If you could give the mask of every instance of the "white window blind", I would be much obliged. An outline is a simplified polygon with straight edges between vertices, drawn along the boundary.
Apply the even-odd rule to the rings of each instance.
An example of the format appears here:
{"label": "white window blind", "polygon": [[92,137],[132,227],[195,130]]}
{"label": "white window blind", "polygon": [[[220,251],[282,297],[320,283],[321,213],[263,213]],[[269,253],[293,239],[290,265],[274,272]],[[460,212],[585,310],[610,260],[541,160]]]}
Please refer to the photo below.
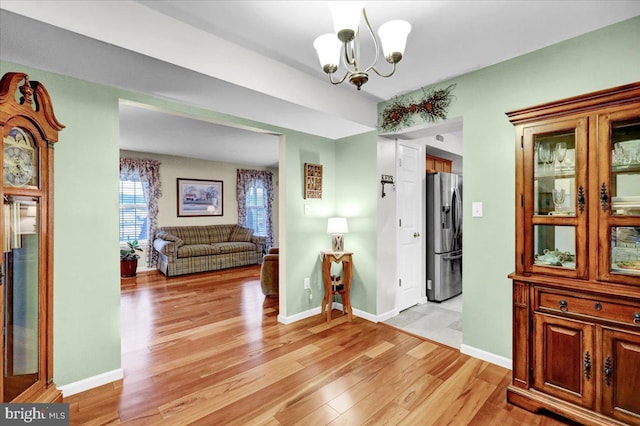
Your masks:
{"label": "white window blind", "polygon": [[147,224],[148,208],[144,197],[141,180],[120,180],[120,242],[125,243],[133,240],[137,240],[141,243],[147,242],[148,238],[148,228]]}
{"label": "white window blind", "polygon": [[263,187],[250,187],[246,194],[246,226],[253,229],[256,236],[267,236],[267,221],[265,191]]}

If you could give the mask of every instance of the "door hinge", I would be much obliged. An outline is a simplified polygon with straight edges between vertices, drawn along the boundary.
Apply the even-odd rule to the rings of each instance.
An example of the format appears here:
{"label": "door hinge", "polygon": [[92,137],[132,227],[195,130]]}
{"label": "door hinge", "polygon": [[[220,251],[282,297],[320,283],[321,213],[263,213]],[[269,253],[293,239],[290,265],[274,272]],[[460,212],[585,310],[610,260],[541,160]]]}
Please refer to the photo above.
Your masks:
{"label": "door hinge", "polygon": [[401,279],[399,279],[399,287],[401,287],[402,286],[401,281]]}
{"label": "door hinge", "polygon": [[522,267],[523,265],[524,267],[524,254],[521,254],[520,259]]}
{"label": "door hinge", "polygon": [[402,222],[400,218],[399,221],[399,227],[402,227]]}
{"label": "door hinge", "polygon": [[524,197],[522,193],[521,196],[521,207],[524,207]]}
{"label": "door hinge", "polygon": [[399,167],[402,167],[402,158],[400,158],[399,161]]}
{"label": "door hinge", "polygon": [[524,144],[524,137],[525,136],[521,135],[521,148],[523,148]]}
{"label": "door hinge", "polygon": [[530,319],[530,332],[533,332],[534,328],[534,319],[532,316]]}

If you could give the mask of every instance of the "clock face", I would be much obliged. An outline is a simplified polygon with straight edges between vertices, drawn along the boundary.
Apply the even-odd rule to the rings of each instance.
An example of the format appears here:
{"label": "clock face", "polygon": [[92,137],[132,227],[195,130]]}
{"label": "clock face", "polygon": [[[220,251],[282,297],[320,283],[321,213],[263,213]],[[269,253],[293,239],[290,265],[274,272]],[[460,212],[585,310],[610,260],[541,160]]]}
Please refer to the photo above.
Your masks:
{"label": "clock face", "polygon": [[10,186],[35,186],[37,181],[35,160],[35,150],[27,133],[18,128],[13,128],[3,142],[4,148],[4,184]]}

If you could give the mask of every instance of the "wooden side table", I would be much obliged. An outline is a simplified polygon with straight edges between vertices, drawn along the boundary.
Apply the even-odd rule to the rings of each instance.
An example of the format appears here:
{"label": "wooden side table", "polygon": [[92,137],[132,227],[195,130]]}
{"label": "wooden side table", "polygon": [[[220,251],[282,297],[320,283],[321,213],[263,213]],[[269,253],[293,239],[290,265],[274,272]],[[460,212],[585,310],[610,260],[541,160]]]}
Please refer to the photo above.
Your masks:
{"label": "wooden side table", "polygon": [[[353,271],[352,258],[353,252],[345,252],[321,251],[322,265],[322,272],[324,287],[324,295],[322,305],[321,315],[324,316],[326,311],[326,321],[330,322],[333,303],[333,295],[340,294],[342,299],[343,309],[343,313],[346,312],[350,321],[352,320],[352,310],[349,297]],[[331,264],[334,262],[343,264],[341,281],[338,281],[341,287],[332,282],[331,271]]]}

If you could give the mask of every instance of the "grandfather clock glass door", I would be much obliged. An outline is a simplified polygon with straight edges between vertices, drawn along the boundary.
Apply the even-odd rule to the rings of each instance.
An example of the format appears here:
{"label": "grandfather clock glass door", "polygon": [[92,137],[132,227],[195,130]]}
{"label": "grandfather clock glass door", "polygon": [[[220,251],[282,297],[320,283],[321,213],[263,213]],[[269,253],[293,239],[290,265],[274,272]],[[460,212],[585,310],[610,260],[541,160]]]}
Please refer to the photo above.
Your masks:
{"label": "grandfather clock glass door", "polygon": [[40,348],[44,322],[40,321],[41,295],[47,293],[41,283],[40,266],[40,258],[39,199],[41,194],[39,186],[39,148],[30,132],[19,127],[12,127],[3,139],[3,196],[2,227],[3,255],[2,259],[4,275],[3,280],[3,371],[2,380],[3,402],[11,401],[37,383],[41,377]]}
{"label": "grandfather clock glass door", "polygon": [[3,207],[3,227],[4,303],[5,309],[4,316],[3,391],[3,401],[11,401],[38,381],[40,375],[39,360],[40,335],[39,307],[40,303],[39,294],[39,248],[38,205],[37,199],[18,196],[5,196]]}

